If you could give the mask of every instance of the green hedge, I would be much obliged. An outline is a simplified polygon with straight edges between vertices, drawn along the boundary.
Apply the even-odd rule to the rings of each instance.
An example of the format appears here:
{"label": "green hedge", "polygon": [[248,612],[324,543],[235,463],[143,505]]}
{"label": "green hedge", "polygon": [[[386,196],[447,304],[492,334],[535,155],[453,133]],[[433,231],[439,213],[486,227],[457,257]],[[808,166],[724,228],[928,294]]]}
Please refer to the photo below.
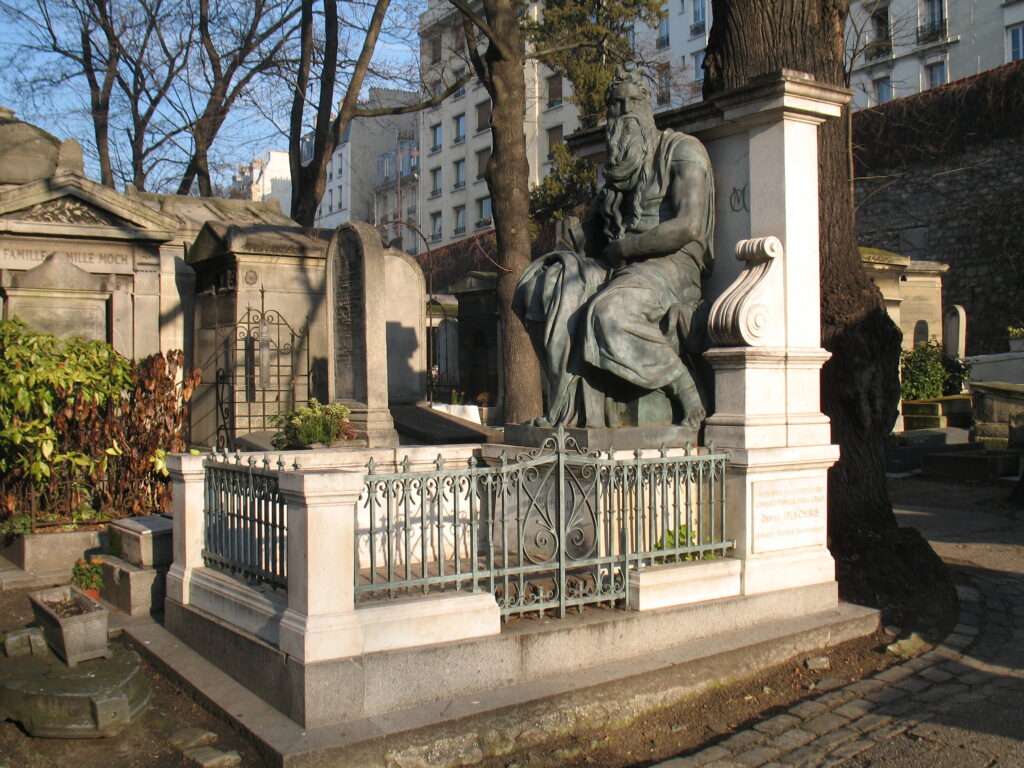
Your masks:
{"label": "green hedge", "polygon": [[960,394],[964,380],[969,376],[969,366],[947,356],[942,347],[935,341],[917,343],[913,350],[901,352],[901,391],[903,400],[920,400]]}

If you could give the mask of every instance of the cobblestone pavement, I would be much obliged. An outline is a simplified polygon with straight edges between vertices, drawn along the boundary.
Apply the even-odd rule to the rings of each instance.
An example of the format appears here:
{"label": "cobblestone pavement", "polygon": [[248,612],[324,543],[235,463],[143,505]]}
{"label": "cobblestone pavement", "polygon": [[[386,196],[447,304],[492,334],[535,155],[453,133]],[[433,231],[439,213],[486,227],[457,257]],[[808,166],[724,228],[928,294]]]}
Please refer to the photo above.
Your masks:
{"label": "cobblestone pavement", "polygon": [[973,585],[957,587],[960,604],[959,622],[943,643],[928,653],[857,682],[830,690],[700,751],[660,763],[656,768],[778,768],[782,766],[843,766],[847,768],[991,768],[1024,767],[1024,524],[991,515],[961,513],[958,526],[951,511],[940,511],[931,535],[924,525],[924,532],[942,556],[958,560],[960,571]]}

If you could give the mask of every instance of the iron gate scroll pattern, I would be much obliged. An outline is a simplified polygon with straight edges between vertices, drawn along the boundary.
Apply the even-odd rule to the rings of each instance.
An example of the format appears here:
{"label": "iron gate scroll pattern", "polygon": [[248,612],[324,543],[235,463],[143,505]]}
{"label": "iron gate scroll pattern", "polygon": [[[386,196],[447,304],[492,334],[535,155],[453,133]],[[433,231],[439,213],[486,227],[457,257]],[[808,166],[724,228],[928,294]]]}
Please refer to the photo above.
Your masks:
{"label": "iron gate scroll pattern", "polygon": [[274,417],[307,402],[317,385],[312,376],[310,354],[308,314],[300,328],[296,332],[279,311],[265,308],[262,287],[260,308],[248,306],[236,324],[218,328],[215,365],[216,374],[215,387],[217,425],[216,445],[220,450],[234,449],[237,435],[274,429]]}
{"label": "iron gate scroll pattern", "polygon": [[488,591],[495,595],[504,615],[553,610],[563,617],[570,607],[626,599],[631,573],[641,568],[725,555],[735,542],[725,539],[725,454],[709,449],[687,449],[681,456],[662,449],[650,457],[637,450],[629,460],[583,451],[569,434],[559,429],[538,449],[484,464],[472,458],[465,467],[448,467],[439,455],[431,471],[413,471],[407,457],[397,472],[380,473],[371,459],[356,524],[356,599],[380,599],[450,590]]}
{"label": "iron gate scroll pattern", "polygon": [[286,468],[281,461],[274,468],[266,457],[261,466],[252,456],[246,464],[236,453],[233,464],[227,454],[215,454],[205,462],[205,528],[202,555],[205,566],[219,570],[252,584],[264,584],[274,588],[287,589],[287,506],[278,489],[278,473]]}

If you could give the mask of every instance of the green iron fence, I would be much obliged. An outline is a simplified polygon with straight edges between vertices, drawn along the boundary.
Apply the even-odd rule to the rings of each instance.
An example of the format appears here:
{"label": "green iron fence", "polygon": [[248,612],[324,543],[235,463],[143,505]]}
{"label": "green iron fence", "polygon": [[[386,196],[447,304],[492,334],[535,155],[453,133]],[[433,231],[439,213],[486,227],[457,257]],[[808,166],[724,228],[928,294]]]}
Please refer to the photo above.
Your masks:
{"label": "green iron fence", "polygon": [[267,457],[260,465],[252,456],[246,463],[237,452],[233,458],[225,454],[214,453],[205,463],[205,524],[203,558],[205,566],[220,570],[247,582],[265,584],[275,588],[287,589],[287,511],[285,502],[278,489],[278,473],[286,468],[281,460],[274,466]]}
{"label": "green iron fence", "polygon": [[489,591],[496,596],[503,615],[552,610],[563,616],[573,606],[622,600],[628,596],[630,574],[645,567],[724,556],[735,544],[725,536],[725,467],[728,455],[709,449],[687,449],[684,455],[672,455],[663,448],[653,458],[636,451],[630,460],[582,451],[568,433],[559,429],[537,450],[482,463],[472,458],[466,467],[447,467],[440,455],[430,471],[412,471],[407,457],[398,472],[381,473],[371,458],[357,520],[356,599],[381,599],[451,590]]}

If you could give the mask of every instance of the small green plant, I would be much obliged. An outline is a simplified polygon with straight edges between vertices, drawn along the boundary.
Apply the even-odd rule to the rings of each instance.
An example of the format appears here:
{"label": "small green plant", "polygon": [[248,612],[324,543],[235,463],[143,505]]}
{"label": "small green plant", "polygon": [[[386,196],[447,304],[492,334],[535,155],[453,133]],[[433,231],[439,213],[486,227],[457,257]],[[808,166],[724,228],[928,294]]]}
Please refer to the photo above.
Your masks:
{"label": "small green plant", "polygon": [[455,405],[460,405],[464,404],[465,393],[457,390],[453,388],[450,392],[450,404]]}
{"label": "small green plant", "polygon": [[927,342],[919,342],[913,350],[901,352],[901,392],[903,400],[919,400],[959,394],[962,390],[964,381],[969,374],[969,366],[946,355],[943,349],[935,340]]}
{"label": "small green plant", "polygon": [[[654,549],[661,551],[694,546],[698,543],[696,531],[691,531],[686,525],[681,525],[676,531],[667,531],[664,535],[655,545]],[[680,561],[693,561],[699,556],[692,553],[687,553],[663,558],[655,558],[655,563],[659,564]],[[699,557],[706,560],[714,559],[714,554],[709,552]]]}
{"label": "small green plant", "polygon": [[1007,331],[1009,338],[1014,339],[1020,339],[1024,338],[1024,326],[1019,327],[1017,326],[1007,326]]}
{"label": "small green plant", "polygon": [[83,558],[78,558],[71,572],[71,584],[82,590],[93,589],[98,590],[102,589],[104,585],[102,565],[104,560],[98,556],[92,556],[87,560]]}
{"label": "small green plant", "polygon": [[338,440],[354,439],[357,435],[354,429],[348,421],[350,409],[340,403],[322,404],[312,397],[307,405],[274,417],[273,424],[279,430],[272,439],[273,446],[279,450],[304,448],[314,444],[330,445]]}

